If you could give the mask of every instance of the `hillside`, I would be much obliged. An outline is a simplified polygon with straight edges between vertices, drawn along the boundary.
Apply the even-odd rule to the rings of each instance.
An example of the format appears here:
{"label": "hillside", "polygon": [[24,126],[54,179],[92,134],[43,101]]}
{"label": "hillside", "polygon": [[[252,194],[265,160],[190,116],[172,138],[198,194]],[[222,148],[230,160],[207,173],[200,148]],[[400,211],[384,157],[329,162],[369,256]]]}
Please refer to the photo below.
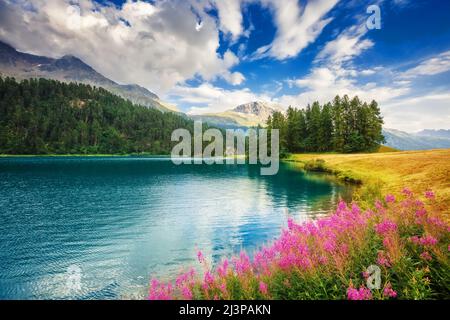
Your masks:
{"label": "hillside", "polygon": [[171,137],[172,131],[179,128],[193,129],[193,122],[179,115],[169,112],[164,113],[152,108],[136,105],[101,88],[95,88],[82,84],[60,82],[55,80],[40,79],[24,80],[19,83],[10,78],[0,79],[0,154],[112,154],[135,153],[169,154],[172,148]]}
{"label": "hillside", "polygon": [[128,85],[121,85],[105,77],[78,58],[70,55],[64,56],[58,59],[54,59],[46,57],[33,55],[19,52],[12,47],[0,41],[0,75],[14,77],[19,80],[34,78],[43,78],[56,80],[64,82],[76,82],[101,87],[137,104],[157,109],[161,111],[175,111],[162,102],[157,95],[142,87],[134,84]]}

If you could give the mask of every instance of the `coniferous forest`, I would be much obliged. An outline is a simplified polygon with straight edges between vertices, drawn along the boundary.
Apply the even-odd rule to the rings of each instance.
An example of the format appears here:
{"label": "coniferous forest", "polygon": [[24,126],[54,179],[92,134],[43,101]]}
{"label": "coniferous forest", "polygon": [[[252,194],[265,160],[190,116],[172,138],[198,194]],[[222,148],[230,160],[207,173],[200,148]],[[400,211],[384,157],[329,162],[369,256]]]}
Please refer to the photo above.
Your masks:
{"label": "coniferous forest", "polygon": [[175,113],[163,113],[157,110],[133,104],[103,89],[81,84],[67,83],[44,79],[32,79],[18,82],[13,78],[0,78],[0,153],[9,154],[121,154],[136,153],[169,154],[172,146],[171,137],[172,131],[178,128],[185,128],[193,132],[193,122]]}
{"label": "coniferous forest", "polygon": [[346,95],[341,98],[337,95],[333,102],[321,105],[317,101],[303,109],[289,107],[286,114],[275,112],[267,121],[268,129],[280,129],[280,148],[282,152],[340,152],[344,153],[359,152],[369,152],[376,151],[380,144],[384,142],[382,131],[383,120],[377,102],[373,101],[369,104],[360,100],[357,96],[351,99]]}

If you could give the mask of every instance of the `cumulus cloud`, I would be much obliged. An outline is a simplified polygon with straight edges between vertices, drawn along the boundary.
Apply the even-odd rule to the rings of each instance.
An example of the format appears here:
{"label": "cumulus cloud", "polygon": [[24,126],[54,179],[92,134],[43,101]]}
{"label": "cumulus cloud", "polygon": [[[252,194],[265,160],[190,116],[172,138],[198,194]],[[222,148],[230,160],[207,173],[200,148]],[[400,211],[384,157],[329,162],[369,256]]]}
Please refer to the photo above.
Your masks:
{"label": "cumulus cloud", "polygon": [[186,86],[176,86],[171,92],[171,98],[179,102],[187,103],[192,105],[188,111],[188,114],[201,114],[222,112],[232,109],[238,105],[254,101],[262,101],[271,102],[272,98],[267,95],[254,93],[248,88],[229,90],[218,87],[208,83],[204,83],[196,87]]}
{"label": "cumulus cloud", "polygon": [[[212,3],[206,0],[192,0],[180,1],[170,0],[151,3],[140,1],[128,1],[120,7],[109,5],[100,5],[92,0],[80,0],[74,7],[71,0],[0,0],[0,38],[22,51],[55,57],[70,54],[78,56],[106,76],[121,83],[136,83],[159,93],[164,93],[177,84],[198,76],[207,81],[221,77],[233,84],[241,84],[245,79],[244,75],[230,70],[239,63],[238,57],[229,50],[222,55],[217,53],[219,46],[219,32],[215,18],[206,12],[211,9]],[[221,25],[234,35],[238,35],[241,31],[230,23],[230,18],[224,17]]]}
{"label": "cumulus cloud", "polygon": [[243,23],[243,19],[241,7],[242,0],[225,0],[227,1],[219,0],[214,0],[215,4],[218,10],[219,19],[220,23],[220,29],[226,34],[230,34],[233,41],[238,39],[244,32]]}
{"label": "cumulus cloud", "polygon": [[287,0],[283,1],[275,0],[261,0],[262,3],[272,9],[274,12],[277,31],[275,38],[271,44],[258,48],[253,57],[255,59],[266,57],[272,57],[281,60],[296,56],[319,36],[323,29],[331,20],[331,18],[325,18],[328,12],[337,4],[338,0],[309,0],[302,8],[297,0]]}

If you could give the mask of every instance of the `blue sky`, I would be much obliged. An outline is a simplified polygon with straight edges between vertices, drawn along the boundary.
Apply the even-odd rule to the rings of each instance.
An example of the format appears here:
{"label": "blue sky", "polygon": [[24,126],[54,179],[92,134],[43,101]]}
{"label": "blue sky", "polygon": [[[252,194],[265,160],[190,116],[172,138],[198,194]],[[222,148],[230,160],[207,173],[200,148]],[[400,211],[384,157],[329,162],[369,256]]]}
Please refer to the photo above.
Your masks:
{"label": "blue sky", "polygon": [[[165,101],[188,113],[212,113],[225,111],[239,104],[257,100],[261,100],[284,106],[303,107],[316,100],[327,102],[337,94],[357,95],[366,100],[376,99],[382,108],[387,127],[416,131],[426,128],[450,128],[450,2],[439,0],[420,1],[404,0],[343,1],[335,0],[177,0],[154,1],[32,0],[0,0],[4,18],[7,14],[9,19],[0,19],[0,39],[8,42],[22,51],[58,57],[65,54],[75,54],[105,75],[120,83],[137,83],[156,93]],[[371,5],[378,5],[381,15],[381,29],[369,30],[365,24],[371,15],[366,9]]]}

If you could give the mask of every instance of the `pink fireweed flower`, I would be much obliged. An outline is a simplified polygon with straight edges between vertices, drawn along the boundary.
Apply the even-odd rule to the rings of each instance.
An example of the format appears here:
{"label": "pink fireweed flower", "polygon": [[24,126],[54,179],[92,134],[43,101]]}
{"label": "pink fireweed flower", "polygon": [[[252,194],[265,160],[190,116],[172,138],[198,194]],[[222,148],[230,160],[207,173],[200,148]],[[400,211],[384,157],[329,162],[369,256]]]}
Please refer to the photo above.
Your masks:
{"label": "pink fireweed flower", "polygon": [[448,250],[450,253],[450,245],[448,245]]}
{"label": "pink fireweed flower", "polygon": [[435,197],[435,195],[433,191],[429,190],[425,192],[425,197],[428,199],[434,199]]}
{"label": "pink fireweed flower", "polygon": [[378,211],[381,211],[385,209],[381,201],[380,200],[376,200],[375,202],[375,206]]}
{"label": "pink fireweed flower", "polygon": [[380,251],[379,253],[378,251],[377,264],[379,265],[387,267],[391,267],[391,264],[389,260],[385,255],[384,252]]}
{"label": "pink fireweed flower", "polygon": [[424,246],[432,246],[438,243],[438,240],[434,237],[430,235],[425,236],[420,239],[420,244]]}
{"label": "pink fireweed flower", "polygon": [[295,223],[293,219],[292,218],[288,218],[288,229],[291,231],[293,231],[295,226]]}
{"label": "pink fireweed flower", "polygon": [[388,194],[385,198],[386,203],[394,203],[395,201],[395,196],[391,194]]}
{"label": "pink fireweed flower", "polygon": [[252,266],[249,256],[243,251],[242,251],[239,258],[234,258],[234,263],[235,269],[238,274],[238,275],[242,275],[251,270]]}
{"label": "pink fireweed flower", "polygon": [[426,215],[427,213],[426,209],[422,208],[418,210],[417,209],[416,214],[415,212],[416,217],[420,218]]}
{"label": "pink fireweed flower", "polygon": [[343,244],[340,246],[340,250],[343,255],[347,255],[349,251],[348,245],[347,244]]}
{"label": "pink fireweed flower", "polygon": [[197,253],[197,256],[198,260],[201,264],[205,262],[205,259],[203,254],[202,251],[199,250]]}
{"label": "pink fireweed flower", "polygon": [[424,260],[429,261],[433,260],[432,259],[432,257],[429,252],[426,251],[424,252],[419,256]]}
{"label": "pink fireweed flower", "polygon": [[389,220],[384,220],[384,221],[377,225],[375,227],[376,232],[381,235],[384,235],[388,233],[393,232],[397,230],[397,225],[393,222]]}
{"label": "pink fireweed flower", "polygon": [[352,286],[347,289],[347,299],[350,300],[369,300],[372,298],[372,294],[370,290],[369,289],[361,286],[359,290],[352,287]]}
{"label": "pink fireweed flower", "polygon": [[347,207],[346,203],[342,200],[341,200],[338,205],[337,210],[339,211],[343,211],[347,209]]}
{"label": "pink fireweed flower", "polygon": [[172,285],[170,283],[166,285],[156,280],[152,280],[150,287],[148,300],[170,300],[173,298],[172,296],[173,288],[172,290]]}
{"label": "pink fireweed flower", "polygon": [[228,259],[225,259],[222,264],[223,265],[219,266],[217,270],[220,276],[225,278],[228,272],[228,268],[229,264]]}
{"label": "pink fireweed flower", "polygon": [[330,253],[334,251],[336,249],[336,245],[334,240],[328,240],[324,242],[324,250]]}
{"label": "pink fireweed flower", "polygon": [[417,236],[413,236],[408,239],[413,243],[417,245],[420,244],[420,238]]}
{"label": "pink fireweed flower", "polygon": [[212,272],[207,271],[204,276],[204,283],[208,285],[210,285],[214,283],[214,276],[210,273]]}
{"label": "pink fireweed flower", "polygon": [[393,290],[391,285],[390,283],[384,288],[383,293],[383,294],[385,297],[396,298],[397,296],[397,292]]}
{"label": "pink fireweed flower", "polygon": [[182,295],[185,300],[192,300],[193,298],[193,294],[191,290],[191,288],[190,290],[187,286],[183,287],[181,291]]}
{"label": "pink fireweed flower", "polygon": [[227,295],[228,293],[226,285],[226,283],[222,283],[219,287],[220,290],[223,295]]}
{"label": "pink fireweed flower", "polygon": [[268,291],[268,288],[266,284],[262,281],[261,280],[259,284],[259,288],[260,292],[264,295],[267,295]]}
{"label": "pink fireweed flower", "polygon": [[409,197],[410,195],[411,197],[413,193],[412,192],[410,189],[405,187],[402,191],[403,194]]}

